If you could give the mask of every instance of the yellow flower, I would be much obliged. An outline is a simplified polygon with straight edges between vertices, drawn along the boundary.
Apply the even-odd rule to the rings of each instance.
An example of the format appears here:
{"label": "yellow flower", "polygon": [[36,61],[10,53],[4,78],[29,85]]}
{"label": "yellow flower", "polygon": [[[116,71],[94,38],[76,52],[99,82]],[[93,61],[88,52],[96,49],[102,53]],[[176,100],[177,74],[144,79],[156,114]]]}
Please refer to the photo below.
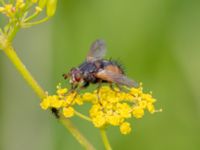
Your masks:
{"label": "yellow flower", "polygon": [[148,103],[147,106],[147,108],[150,113],[154,113],[155,111],[155,109],[152,103]]}
{"label": "yellow flower", "polygon": [[143,94],[142,96],[142,100],[143,99],[150,103],[154,103],[156,100],[151,96],[153,95],[147,94]]}
{"label": "yellow flower", "polygon": [[89,112],[91,117],[91,118],[97,116],[100,111],[101,113],[101,106],[98,104],[96,104],[92,106]]}
{"label": "yellow flower", "polygon": [[144,109],[146,108],[147,104],[148,103],[144,100],[138,102],[139,106],[140,107]]}
{"label": "yellow flower", "polygon": [[134,107],[132,113],[134,117],[138,119],[143,117],[144,113],[144,110],[140,107]]}
{"label": "yellow flower", "polygon": [[133,100],[133,96],[128,93],[124,93],[124,98],[122,99],[132,101]]}
{"label": "yellow flower", "polygon": [[[72,92],[67,94],[68,89],[61,87],[60,83],[57,87],[56,95],[48,96],[42,101],[40,105],[43,109],[47,109],[53,107],[59,109],[59,111],[62,111],[63,115],[67,118],[73,117],[75,112],[74,107],[77,105],[82,105],[86,103],[90,103],[91,107],[89,110],[89,117],[85,116],[80,118],[89,118],[85,120],[91,120],[94,126],[98,128],[111,125],[112,126],[118,126],[122,134],[127,134],[131,132],[131,128],[130,123],[126,122],[128,118],[136,118],[138,119],[144,117],[144,111],[147,110],[151,113],[158,112],[154,107],[155,100],[151,94],[147,94],[143,92],[142,87],[137,88],[125,89],[128,91],[121,91],[116,88],[114,92],[110,87],[106,86],[102,86],[97,94],[97,89],[92,92],[88,92],[81,94],[76,92]],[[80,115],[84,116],[83,114],[79,113]]]}
{"label": "yellow flower", "polygon": [[57,108],[57,109],[61,107],[63,105],[64,101],[63,100],[59,100],[57,95],[52,95],[54,96],[47,96],[40,104],[41,107],[43,107],[41,108],[45,110],[49,108],[50,107]]}
{"label": "yellow flower", "polygon": [[51,107],[56,108],[57,108],[57,109],[61,107],[63,103],[64,102],[58,99],[57,99],[56,95],[54,98],[52,98],[50,102],[51,102]]}
{"label": "yellow flower", "polygon": [[93,118],[92,117],[92,121],[95,127],[100,128],[104,126],[106,122],[106,120],[103,114],[101,115],[99,115]]}
{"label": "yellow flower", "polygon": [[50,106],[50,102],[48,98],[45,98],[40,104],[41,108],[45,110],[49,108]]}
{"label": "yellow flower", "polygon": [[111,125],[116,126],[120,125],[123,121],[124,120],[122,116],[121,118],[121,116],[116,114],[116,115],[107,116],[107,122]]}
{"label": "yellow flower", "polygon": [[97,100],[97,95],[96,95],[92,93],[87,92],[83,94],[82,97],[83,101],[93,102],[93,101]]}
{"label": "yellow flower", "polygon": [[99,90],[99,94],[107,94],[109,92],[114,92],[109,88],[111,87],[105,86],[101,87],[101,89]]}
{"label": "yellow flower", "polygon": [[82,105],[83,103],[83,101],[80,96],[76,96],[76,98],[74,100],[75,103],[79,105]]}
{"label": "yellow flower", "polygon": [[[118,97],[114,97],[111,95],[112,96],[108,97],[106,97],[107,101],[106,99],[107,103],[109,103],[113,104],[119,102],[119,98]],[[108,100],[107,98],[108,98],[110,99]]]}
{"label": "yellow flower", "polygon": [[69,108],[64,107],[63,110],[63,114],[66,118],[70,118],[70,117],[74,116],[74,109],[71,107],[67,107]]}
{"label": "yellow flower", "polygon": [[63,88],[58,88],[56,92],[58,95],[62,95],[66,94],[68,90],[66,89],[68,88],[65,88],[61,89]]}
{"label": "yellow flower", "polygon": [[123,134],[127,134],[131,132],[131,130],[130,123],[126,122],[125,122],[121,124],[120,127],[120,132]]}
{"label": "yellow flower", "polygon": [[70,105],[75,103],[76,93],[72,93],[70,94],[65,97],[65,99],[66,103]]}
{"label": "yellow flower", "polygon": [[130,94],[135,95],[133,96],[138,96],[142,94],[141,88],[131,88],[130,90]]}
{"label": "yellow flower", "polygon": [[5,5],[4,6],[4,13],[8,16],[10,17],[14,15],[14,12],[15,10],[12,4],[7,4]]}
{"label": "yellow flower", "polygon": [[117,112],[124,118],[130,118],[131,116],[131,107],[126,103],[118,103],[117,106]]}

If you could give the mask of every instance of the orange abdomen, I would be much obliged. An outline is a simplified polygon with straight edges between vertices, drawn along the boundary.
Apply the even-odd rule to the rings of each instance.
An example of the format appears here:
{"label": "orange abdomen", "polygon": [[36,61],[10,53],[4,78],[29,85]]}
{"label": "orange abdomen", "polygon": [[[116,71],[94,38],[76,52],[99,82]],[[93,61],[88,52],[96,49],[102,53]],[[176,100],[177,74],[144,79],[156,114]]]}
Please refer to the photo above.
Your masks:
{"label": "orange abdomen", "polygon": [[115,65],[111,64],[109,65],[108,65],[103,69],[109,71],[110,71],[114,73],[120,74],[124,74],[123,73],[122,69]]}

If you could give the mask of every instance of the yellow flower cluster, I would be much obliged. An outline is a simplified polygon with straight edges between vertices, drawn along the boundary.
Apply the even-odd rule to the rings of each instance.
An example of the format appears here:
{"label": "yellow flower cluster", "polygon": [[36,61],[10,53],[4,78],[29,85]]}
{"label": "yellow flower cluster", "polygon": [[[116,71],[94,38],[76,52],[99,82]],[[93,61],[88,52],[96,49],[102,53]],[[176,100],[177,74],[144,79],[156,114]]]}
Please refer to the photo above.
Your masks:
{"label": "yellow flower cluster", "polygon": [[6,4],[5,3],[3,7],[0,7],[0,13],[2,13],[11,18],[15,16],[16,12],[19,12],[21,10],[25,7],[25,4],[23,0],[16,0],[16,1],[15,5],[11,4],[12,3]]}
{"label": "yellow flower cluster", "polygon": [[[35,7],[35,12],[31,18],[35,17],[38,14],[46,7],[46,13],[49,18],[55,14],[57,4],[57,0],[15,0],[15,2],[11,3],[2,2],[3,6],[0,7],[0,13],[2,13],[6,15],[7,17],[12,18],[18,18],[20,15],[25,13],[26,11],[26,15],[25,15],[27,18],[27,12],[31,5]],[[26,20],[25,18],[24,20]]]}
{"label": "yellow flower cluster", "polygon": [[[42,101],[40,105],[42,109],[55,108],[62,112],[63,115],[68,118],[73,116],[77,114],[74,108],[75,105],[81,105],[85,103],[91,103],[91,107],[89,111],[89,117],[85,117],[93,123],[95,127],[100,128],[105,127],[109,125],[115,126],[119,126],[120,130],[122,134],[127,134],[131,132],[131,127],[129,122],[127,122],[127,119],[134,118],[138,119],[143,117],[146,109],[149,113],[153,113],[157,111],[154,107],[155,99],[153,98],[151,93],[149,94],[144,93],[142,87],[136,88],[126,89],[122,91],[117,88],[113,89],[107,86],[102,86],[99,90],[95,90],[92,92],[88,92],[81,94],[74,92],[68,92],[67,88],[62,88],[58,85],[56,95],[48,96]],[[80,117],[80,113],[79,114]]]}

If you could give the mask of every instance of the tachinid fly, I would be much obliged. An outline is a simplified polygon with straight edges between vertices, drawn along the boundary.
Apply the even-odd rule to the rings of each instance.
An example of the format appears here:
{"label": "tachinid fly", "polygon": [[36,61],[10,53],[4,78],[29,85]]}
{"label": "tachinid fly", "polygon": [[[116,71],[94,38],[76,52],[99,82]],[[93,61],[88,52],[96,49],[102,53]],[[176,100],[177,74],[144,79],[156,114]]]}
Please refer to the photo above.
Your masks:
{"label": "tachinid fly", "polygon": [[99,83],[99,84],[103,82],[110,83],[110,84],[114,83],[120,86],[120,85],[124,85],[130,87],[136,87],[138,86],[136,82],[126,77],[122,68],[115,61],[109,60],[103,58],[106,52],[105,42],[102,40],[96,40],[96,41],[92,43],[91,47],[85,61],[79,66],[75,68],[72,68],[70,72],[66,74],[63,75],[65,79],[70,78],[70,82],[72,86],[72,89],[83,88],[87,87],[91,83]]}

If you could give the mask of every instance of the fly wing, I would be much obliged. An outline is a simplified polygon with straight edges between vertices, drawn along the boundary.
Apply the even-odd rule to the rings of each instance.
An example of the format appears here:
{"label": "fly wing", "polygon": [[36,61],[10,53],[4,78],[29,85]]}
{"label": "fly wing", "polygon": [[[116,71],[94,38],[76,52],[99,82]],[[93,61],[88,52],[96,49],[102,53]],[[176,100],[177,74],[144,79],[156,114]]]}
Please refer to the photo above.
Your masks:
{"label": "fly wing", "polygon": [[90,49],[90,50],[87,56],[87,61],[94,61],[102,59],[105,55],[106,51],[106,48],[104,40],[103,40],[97,39],[99,40],[94,41],[91,46]]}
{"label": "fly wing", "polygon": [[96,75],[96,77],[109,82],[113,82],[118,84],[123,85],[130,87],[138,87],[138,84],[134,81],[126,77],[125,75],[116,73],[111,71],[106,70],[103,70],[99,71]]}

